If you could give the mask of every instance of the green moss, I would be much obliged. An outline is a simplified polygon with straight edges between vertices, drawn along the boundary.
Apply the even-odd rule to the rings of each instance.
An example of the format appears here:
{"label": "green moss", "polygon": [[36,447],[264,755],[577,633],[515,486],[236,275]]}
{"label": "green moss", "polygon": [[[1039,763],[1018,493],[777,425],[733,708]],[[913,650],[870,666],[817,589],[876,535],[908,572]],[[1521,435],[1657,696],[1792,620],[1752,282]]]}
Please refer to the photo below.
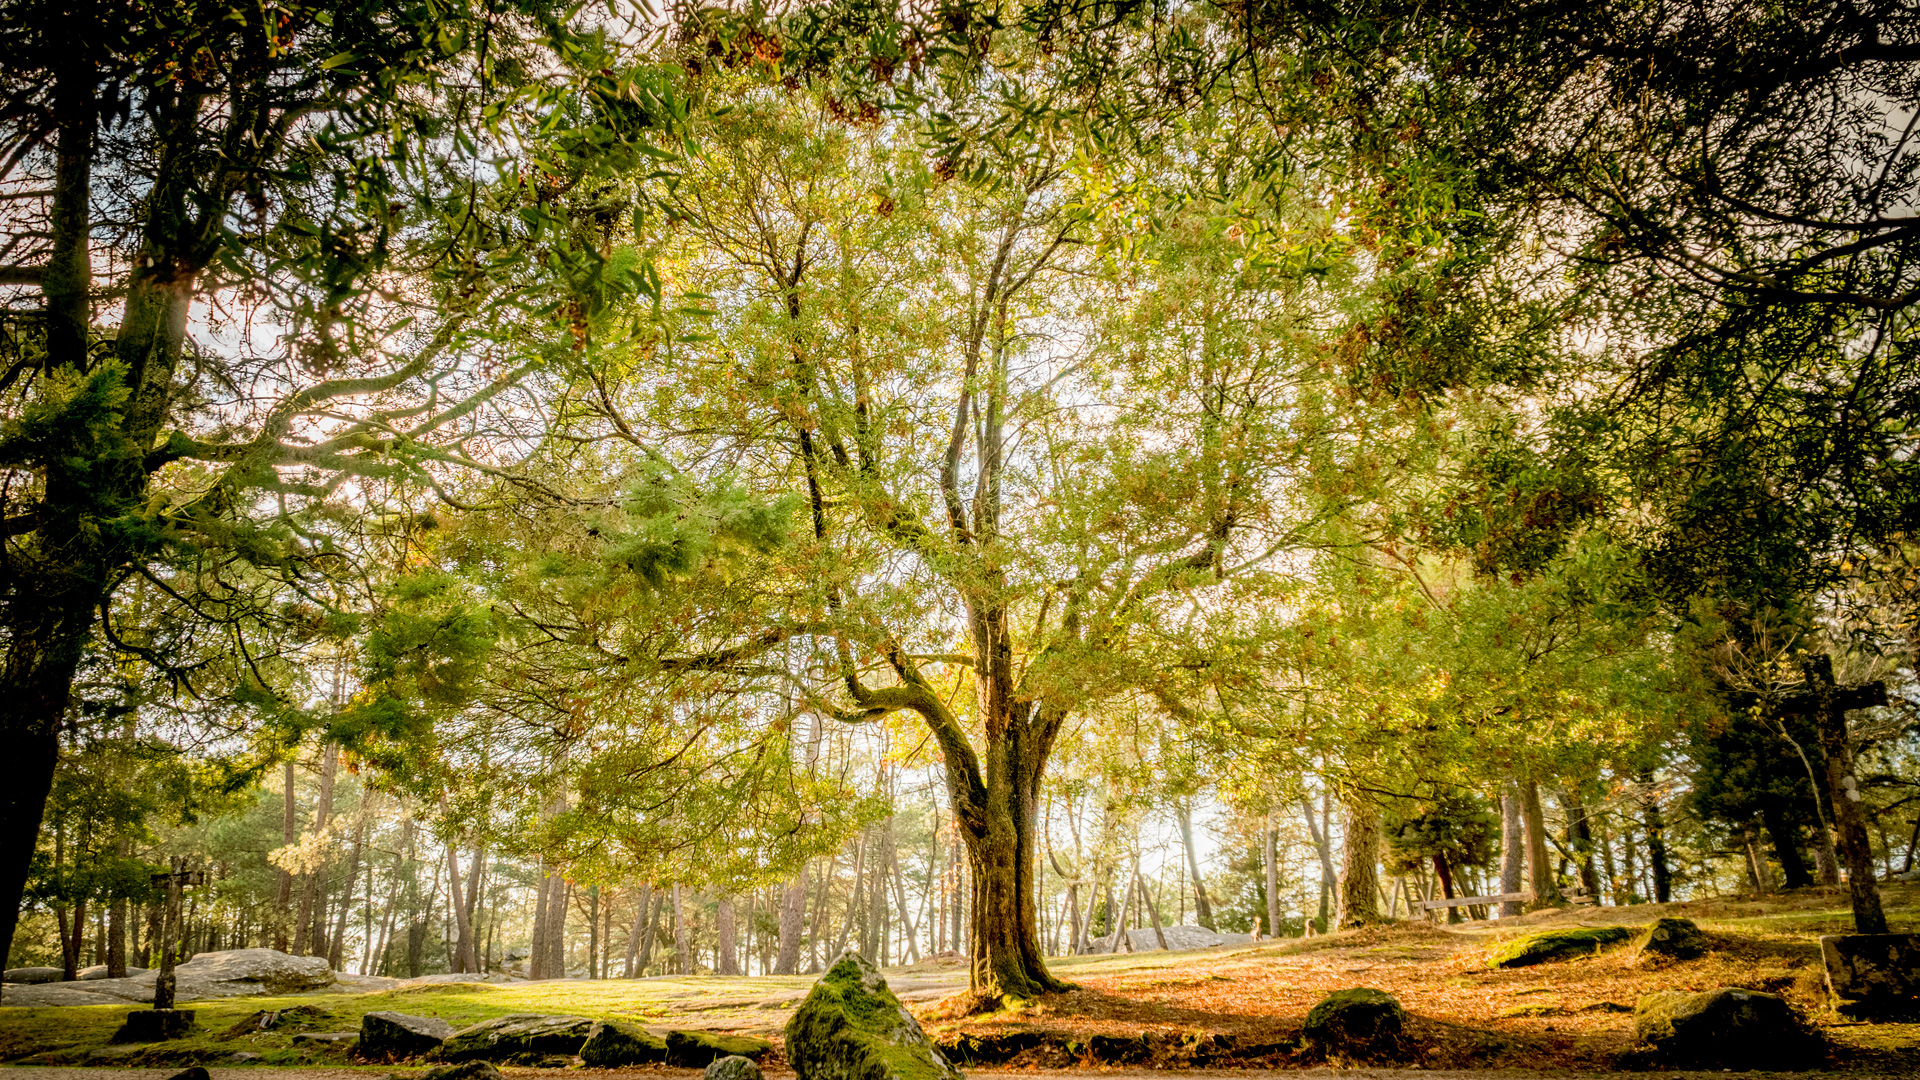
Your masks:
{"label": "green moss", "polygon": [[1578,927],[1544,931],[1511,941],[1494,953],[1487,963],[1490,968],[1514,968],[1596,953],[1607,946],[1627,941],[1633,934],[1628,928],[1616,926]]}
{"label": "green moss", "polygon": [[956,1080],[958,1074],[929,1042],[870,963],[850,952],[822,977],[786,1025],[787,1057],[804,1080]]}

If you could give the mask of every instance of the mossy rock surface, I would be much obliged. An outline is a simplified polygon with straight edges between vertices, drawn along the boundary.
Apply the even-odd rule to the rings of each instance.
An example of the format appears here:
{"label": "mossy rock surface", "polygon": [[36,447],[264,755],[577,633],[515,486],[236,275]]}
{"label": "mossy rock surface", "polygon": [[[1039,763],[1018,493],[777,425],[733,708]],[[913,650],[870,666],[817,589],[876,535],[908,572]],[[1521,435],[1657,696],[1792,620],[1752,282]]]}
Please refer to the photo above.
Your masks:
{"label": "mossy rock surface", "polygon": [[1309,1050],[1319,1056],[1337,1060],[1365,1061],[1390,1059],[1401,1053],[1406,1011],[1392,995],[1374,988],[1351,988],[1333,992],[1309,1010],[1302,1032]]}
{"label": "mossy rock surface", "polygon": [[1673,1066],[1709,1069],[1804,1069],[1819,1064],[1823,1047],[1788,1003],[1777,995],[1734,987],[1723,987],[1700,993],[1669,991],[1642,996],[1635,1008],[1635,1034],[1661,1064]]}
{"label": "mossy rock surface", "polygon": [[731,1055],[719,1059],[707,1065],[703,1075],[703,1080],[763,1080],[763,1074],[758,1064],[752,1059],[738,1055]]}
{"label": "mossy rock surface", "polygon": [[578,1052],[584,1066],[599,1068],[616,1068],[665,1062],[667,1055],[667,1040],[634,1026],[611,1021],[596,1021],[591,1027],[586,1041]]}
{"label": "mossy rock surface", "polygon": [[448,1037],[431,1056],[436,1060],[455,1063],[478,1060],[504,1061],[521,1054],[570,1056],[580,1053],[594,1022],[584,1017],[514,1014],[485,1021],[460,1030]]}
{"label": "mossy rock surface", "polygon": [[819,980],[785,1026],[785,1054],[801,1080],[962,1080],[962,1075],[930,1041],[917,1022],[892,993],[878,969],[865,958],[850,950]]}
{"label": "mossy rock surface", "polygon": [[1681,961],[1697,959],[1707,954],[1709,946],[1706,936],[1692,920],[1683,918],[1661,917],[1642,931],[1635,940],[1635,956],[1640,959]]}
{"label": "mossy rock surface", "polygon": [[756,1060],[771,1051],[773,1045],[766,1040],[745,1036],[730,1036],[698,1031],[673,1030],[665,1038],[665,1063],[674,1067],[703,1069],[714,1061],[730,1056],[741,1056]]}
{"label": "mossy rock surface", "polygon": [[1615,926],[1599,927],[1577,927],[1544,931],[1523,937],[1508,943],[1495,952],[1488,962],[1489,968],[1515,968],[1594,954],[1606,947],[1627,941],[1633,934],[1627,928]]}

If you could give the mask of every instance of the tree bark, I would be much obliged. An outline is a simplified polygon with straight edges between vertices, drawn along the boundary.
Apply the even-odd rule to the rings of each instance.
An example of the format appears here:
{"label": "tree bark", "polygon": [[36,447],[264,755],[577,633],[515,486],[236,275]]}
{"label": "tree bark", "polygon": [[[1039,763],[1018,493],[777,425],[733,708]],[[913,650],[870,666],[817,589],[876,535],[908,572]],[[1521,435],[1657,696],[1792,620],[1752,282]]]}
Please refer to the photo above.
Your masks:
{"label": "tree bark", "polygon": [[736,936],[736,916],[733,898],[724,896],[718,900],[716,912],[717,956],[717,974],[724,976],[737,976],[741,974],[739,963]]}
{"label": "tree bark", "polygon": [[773,972],[780,975],[797,975],[800,960],[808,886],[807,881],[807,868],[804,864],[795,877],[784,886],[781,899],[778,929],[778,951]]}
{"label": "tree bark", "polygon": [[1166,951],[1169,947],[1163,931],[1162,923],[1157,906],[1150,892],[1142,879],[1137,861],[1136,861],[1134,875],[1149,915],[1150,923],[1160,950]]}
{"label": "tree bark", "polygon": [[1598,903],[1602,895],[1593,857],[1594,843],[1587,812],[1576,783],[1567,783],[1563,789],[1567,818],[1567,832],[1568,846],[1574,856],[1584,891]]}
{"label": "tree bark", "polygon": [[697,969],[695,959],[692,954],[690,930],[684,899],[684,888],[676,883],[672,888],[672,902],[677,973],[684,975],[695,974]]}
{"label": "tree bark", "polygon": [[1383,919],[1379,909],[1378,864],[1382,831],[1381,816],[1378,806],[1363,793],[1355,791],[1344,796],[1345,826],[1342,871],[1338,887],[1339,912],[1338,923],[1341,928],[1361,927],[1379,922]]}
{"label": "tree bark", "polygon": [[[1827,783],[1840,853],[1846,865],[1848,890],[1857,934],[1886,934],[1889,927],[1881,903],[1863,809],[1863,801],[1855,775],[1845,715],[1848,707],[1877,703],[1859,687],[1852,694],[1861,700],[1850,702],[1835,684],[1830,657],[1818,655],[1804,666],[1817,702],[1816,719],[1825,756]],[[1878,704],[1886,701],[1884,687],[1875,683]]]}
{"label": "tree bark", "polygon": [[[1525,862],[1525,847],[1520,798],[1514,780],[1508,779],[1504,784],[1500,798],[1502,821],[1500,891],[1509,894],[1521,891],[1523,883],[1523,870]],[[1499,904],[1498,914],[1501,919],[1522,915],[1523,905],[1521,901],[1509,900]]]}
{"label": "tree bark", "polygon": [[624,977],[630,979],[634,978],[643,971],[643,967],[639,966],[639,953],[640,945],[653,900],[653,890],[649,884],[643,883],[639,886],[634,920],[627,942],[625,954]]}
{"label": "tree bark", "polygon": [[[281,868],[278,872],[278,886],[275,903],[274,949],[284,952],[289,951],[292,922],[293,873],[289,870]],[[283,766],[282,846],[291,846],[298,839],[298,827],[295,764],[290,756]]]}
{"label": "tree bark", "polygon": [[[324,953],[323,943],[316,941],[316,920],[315,903],[323,870],[318,868],[304,872],[292,951],[297,955],[306,955],[311,952]],[[316,835],[324,833],[330,821],[332,799],[338,764],[338,745],[330,742],[324,747],[319,792],[316,802],[313,831]]]}
{"label": "tree bark", "polygon": [[1523,816],[1526,829],[1530,884],[1533,895],[1532,907],[1536,908],[1560,905],[1564,903],[1548,853],[1548,839],[1537,781],[1528,778],[1521,786]]}
{"label": "tree bark", "polygon": [[1664,834],[1664,819],[1657,793],[1654,788],[1654,777],[1651,769],[1645,769],[1637,776],[1641,787],[1643,822],[1647,834],[1646,859],[1652,881],[1654,902],[1665,904],[1670,901],[1671,879]]}
{"label": "tree bark", "polygon": [[1210,902],[1198,863],[1193,841],[1191,810],[1185,803],[1175,805],[1176,820],[1180,830],[1188,868],[1194,888],[1196,921],[1203,928],[1214,932],[1216,928]]}

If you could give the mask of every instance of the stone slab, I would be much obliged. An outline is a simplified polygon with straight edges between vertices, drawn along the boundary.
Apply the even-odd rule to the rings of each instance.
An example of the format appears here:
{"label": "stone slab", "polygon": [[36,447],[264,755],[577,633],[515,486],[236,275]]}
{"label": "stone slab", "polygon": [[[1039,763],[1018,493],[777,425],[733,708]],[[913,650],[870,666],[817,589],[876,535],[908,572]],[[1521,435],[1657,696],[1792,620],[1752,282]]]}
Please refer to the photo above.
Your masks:
{"label": "stone slab", "polygon": [[1828,989],[1844,1014],[1887,1018],[1920,1014],[1920,934],[1854,934],[1821,936],[1820,941]]}

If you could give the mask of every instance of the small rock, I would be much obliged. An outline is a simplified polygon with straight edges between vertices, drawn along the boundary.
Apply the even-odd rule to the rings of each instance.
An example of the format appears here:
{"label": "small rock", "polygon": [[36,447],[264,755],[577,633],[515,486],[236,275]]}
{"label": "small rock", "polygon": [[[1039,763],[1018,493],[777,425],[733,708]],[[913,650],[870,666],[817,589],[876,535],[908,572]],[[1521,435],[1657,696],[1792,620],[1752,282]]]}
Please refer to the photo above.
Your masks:
{"label": "small rock", "polygon": [[1635,1009],[1635,1037],[1651,1049],[1661,1062],[1685,1067],[1729,1069],[1802,1069],[1815,1063],[1820,1047],[1788,1003],[1777,995],[1733,987],[1724,987],[1700,993],[1664,992],[1642,996]]}
{"label": "small rock", "polygon": [[7,969],[4,972],[4,982],[19,984],[40,984],[64,981],[64,968],[38,966]]}
{"label": "small rock", "polygon": [[115,1043],[164,1041],[183,1037],[195,1024],[195,1012],[191,1010],[169,1009],[148,1009],[129,1012],[124,1023],[110,1040]]}
{"label": "small rock", "polygon": [[1400,1053],[1406,1013],[1399,1002],[1385,991],[1369,988],[1354,988],[1334,992],[1314,1006],[1305,1019],[1303,1034],[1309,1048],[1322,1057],[1339,1060],[1365,1061],[1392,1058]]}
{"label": "small rock", "polygon": [[375,1011],[364,1015],[361,1022],[359,1053],[364,1058],[371,1060],[386,1060],[427,1055],[439,1047],[455,1033],[453,1026],[444,1019],[419,1016],[389,1011]]}
{"label": "small rock", "polygon": [[703,1080],[762,1080],[762,1072],[758,1064],[752,1059],[738,1055],[730,1055],[714,1061],[705,1067]]}
{"label": "small rock", "polygon": [[358,1032],[304,1032],[293,1035],[292,1040],[296,1044],[304,1042],[328,1044],[337,1044],[355,1041],[360,1037]]}
{"label": "small rock", "polygon": [[493,1064],[482,1060],[473,1060],[432,1070],[425,1074],[420,1080],[503,1080],[502,1075]]}
{"label": "small rock", "polygon": [[912,1015],[901,1005],[874,964],[856,952],[848,951],[820,978],[785,1026],[785,1055],[802,1080],[962,1080],[962,1073],[933,1045]]}
{"label": "small rock", "polygon": [[1663,917],[1650,924],[1636,939],[1634,947],[1635,959],[1656,961],[1667,960],[1680,961],[1696,959],[1705,956],[1708,951],[1708,941],[1705,935],[1691,919]]}
{"label": "small rock", "polygon": [[191,1066],[167,1078],[167,1080],[211,1080],[208,1070],[201,1066]]}
{"label": "small rock", "polygon": [[1487,963],[1490,968],[1514,968],[1597,953],[1606,946],[1625,941],[1631,937],[1631,932],[1624,927],[1605,926],[1601,927],[1576,927],[1544,931],[1516,939],[1497,950]]}
{"label": "small rock", "polygon": [[1920,1016],[1920,937],[1912,934],[1824,935],[1820,940],[1828,989],[1837,1002],[1838,1011],[1855,1018],[1893,1020]]}
{"label": "small rock", "polygon": [[579,1054],[584,1065],[596,1068],[615,1068],[664,1062],[667,1054],[666,1040],[642,1029],[611,1021],[595,1021]]}
{"label": "small rock", "polygon": [[263,1060],[263,1055],[255,1052],[240,1051],[228,1055],[224,1060],[231,1064],[244,1064]]}
{"label": "small rock", "polygon": [[565,1055],[528,1053],[523,1052],[510,1056],[505,1063],[513,1066],[535,1068],[570,1068],[573,1063],[573,1058]]}
{"label": "small rock", "polygon": [[719,1035],[706,1032],[673,1030],[666,1037],[666,1065],[683,1068],[702,1068],[722,1057],[735,1055],[758,1059],[773,1049],[770,1042],[752,1037]]}

